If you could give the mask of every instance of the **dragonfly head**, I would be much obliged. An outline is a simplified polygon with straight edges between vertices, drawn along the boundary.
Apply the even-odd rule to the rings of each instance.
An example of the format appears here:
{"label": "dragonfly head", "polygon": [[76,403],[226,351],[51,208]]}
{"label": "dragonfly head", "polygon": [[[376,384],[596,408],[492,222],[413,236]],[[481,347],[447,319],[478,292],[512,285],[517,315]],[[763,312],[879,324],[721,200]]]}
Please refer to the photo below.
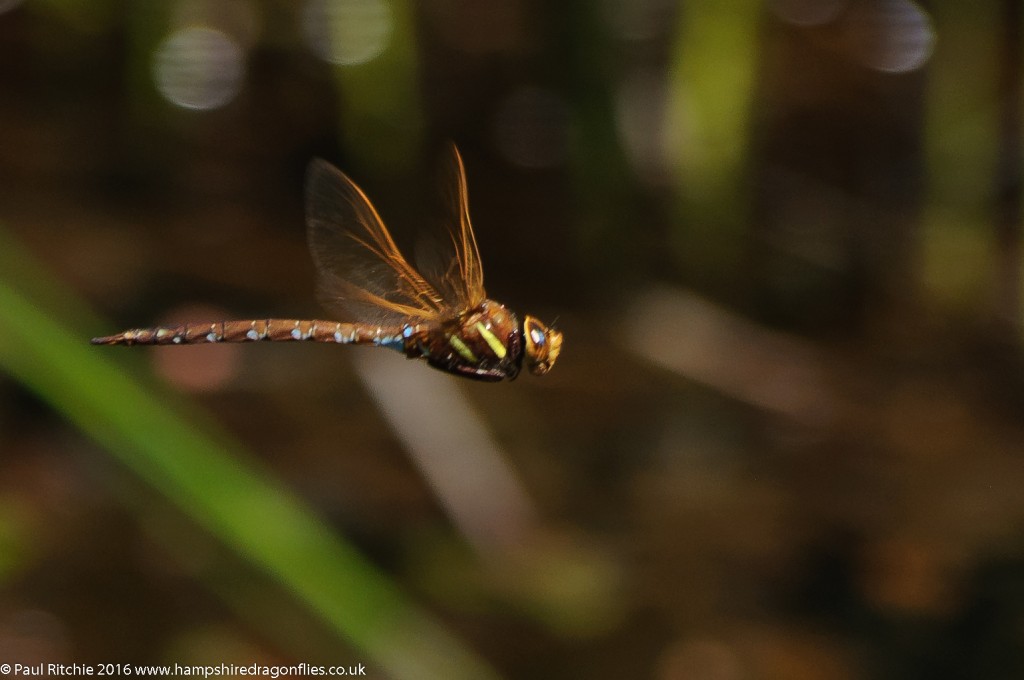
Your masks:
{"label": "dragonfly head", "polygon": [[523,336],[525,340],[525,358],[528,370],[535,375],[544,375],[552,368],[560,352],[562,340],[562,332],[549,328],[533,317],[525,315],[523,326]]}

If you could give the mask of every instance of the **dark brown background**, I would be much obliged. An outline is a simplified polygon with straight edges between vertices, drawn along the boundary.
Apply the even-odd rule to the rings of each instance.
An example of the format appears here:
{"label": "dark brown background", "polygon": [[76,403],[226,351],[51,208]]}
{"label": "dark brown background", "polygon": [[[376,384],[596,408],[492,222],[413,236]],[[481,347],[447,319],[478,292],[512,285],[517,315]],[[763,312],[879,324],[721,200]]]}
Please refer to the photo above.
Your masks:
{"label": "dark brown background", "polygon": [[[556,322],[566,335],[562,359],[549,376],[496,386],[450,381],[460,405],[400,398],[427,367],[360,349],[295,345],[150,351],[100,348],[132,370],[184,394],[410,595],[508,678],[1006,678],[1024,675],[1024,435],[1022,431],[1020,203],[1020,12],[1014,2],[782,1],[717,8],[714,3],[457,0],[389,4],[393,25],[384,55],[364,66],[333,66],[320,58],[302,27],[302,3],[26,2],[0,12],[0,226],[107,321],[82,335],[195,316],[320,316],[302,222],[302,175],[310,157],[327,157],[362,184],[402,243],[412,246],[436,188],[436,158],[449,138],[462,148],[489,294],[516,309]],[[123,662],[365,660],[264,574],[193,523],[17,382],[0,373],[0,657]],[[465,534],[447,496],[429,481],[364,376],[393,372],[397,407],[454,431],[467,404],[525,504],[487,540]],[[189,25],[207,25],[235,41],[244,57],[237,93],[210,110],[186,110],[160,94],[155,56],[166,39]],[[221,67],[197,51],[169,60],[187,89]],[[238,613],[230,594],[277,618],[260,626]],[[453,485],[484,496],[469,462]]]}

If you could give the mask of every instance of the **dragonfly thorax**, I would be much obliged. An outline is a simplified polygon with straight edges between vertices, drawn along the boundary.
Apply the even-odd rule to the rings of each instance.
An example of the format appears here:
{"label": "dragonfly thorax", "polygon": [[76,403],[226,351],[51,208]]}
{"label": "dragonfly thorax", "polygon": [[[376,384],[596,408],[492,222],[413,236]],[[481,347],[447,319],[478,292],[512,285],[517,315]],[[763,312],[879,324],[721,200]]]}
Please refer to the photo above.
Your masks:
{"label": "dragonfly thorax", "polygon": [[409,328],[405,335],[404,347],[406,355],[412,358],[424,358],[435,368],[466,377],[487,381],[510,380],[516,378],[524,363],[531,373],[541,375],[547,373],[555,362],[560,351],[562,337],[560,332],[550,329],[533,317],[526,315],[522,324],[513,312],[501,304],[492,300],[484,300],[481,304],[449,322],[421,324]]}
{"label": "dragonfly thorax", "polygon": [[491,300],[484,300],[481,304],[456,318],[444,323],[417,325],[405,340],[405,353],[411,358],[425,358],[432,366],[451,373],[486,381],[514,379],[520,371],[524,357],[523,330],[515,314],[503,305]]}

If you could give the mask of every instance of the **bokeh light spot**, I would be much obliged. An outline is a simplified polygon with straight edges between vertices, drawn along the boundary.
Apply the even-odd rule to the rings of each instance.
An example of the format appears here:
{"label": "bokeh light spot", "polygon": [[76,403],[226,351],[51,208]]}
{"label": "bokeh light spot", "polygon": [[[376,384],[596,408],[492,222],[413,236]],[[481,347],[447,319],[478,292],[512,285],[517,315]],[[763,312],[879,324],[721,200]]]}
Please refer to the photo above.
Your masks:
{"label": "bokeh light spot", "polygon": [[[219,343],[204,345],[159,346],[152,348],[154,370],[170,383],[183,390],[201,392],[219,390],[236,375],[240,359],[239,355],[240,345]],[[162,319],[160,325],[173,326],[185,323],[209,323],[232,317],[224,310],[216,307],[201,305],[190,305],[175,309]]]}
{"label": "bokeh light spot", "polygon": [[222,31],[202,26],[189,26],[173,33],[160,45],[155,54],[153,68],[157,88],[168,101],[183,108],[202,110],[219,108],[233,99],[237,94],[241,85],[244,70],[243,61],[243,51],[233,39]]}
{"label": "bokeh light spot", "polygon": [[3,13],[13,9],[22,3],[23,0],[0,0],[0,14],[4,14]]}
{"label": "bokeh light spot", "polygon": [[262,10],[256,6],[256,0],[231,0],[227,2],[209,2],[209,0],[178,0],[171,16],[170,25],[182,27],[187,26],[204,26],[213,27],[230,35],[234,41],[247,50],[256,45],[262,33]]}
{"label": "bokeh light spot", "polygon": [[935,35],[929,16],[917,5],[906,0],[886,0],[861,7],[848,16],[848,35],[855,53],[867,67],[890,73],[907,73],[922,67],[931,56],[935,39]]}
{"label": "bokeh light spot", "polygon": [[371,61],[377,57],[387,48],[394,26],[394,18],[389,6],[382,0],[308,0],[303,13],[303,28],[310,47],[326,61],[340,65],[356,65]]}
{"label": "bokeh light spot", "polygon": [[670,180],[670,149],[679,144],[678,129],[668,125],[668,85],[663,77],[653,72],[641,71],[623,80],[616,93],[616,121],[619,133],[630,162],[638,173],[645,181],[655,184]]}

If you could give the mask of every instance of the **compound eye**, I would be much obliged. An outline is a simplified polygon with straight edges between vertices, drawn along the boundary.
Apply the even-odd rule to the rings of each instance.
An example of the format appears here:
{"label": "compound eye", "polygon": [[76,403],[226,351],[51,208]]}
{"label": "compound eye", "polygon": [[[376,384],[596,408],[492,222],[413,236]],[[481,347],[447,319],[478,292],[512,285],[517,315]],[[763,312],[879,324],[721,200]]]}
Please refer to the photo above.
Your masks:
{"label": "compound eye", "polygon": [[538,347],[545,345],[547,340],[546,333],[535,325],[531,325],[529,332],[531,340]]}

